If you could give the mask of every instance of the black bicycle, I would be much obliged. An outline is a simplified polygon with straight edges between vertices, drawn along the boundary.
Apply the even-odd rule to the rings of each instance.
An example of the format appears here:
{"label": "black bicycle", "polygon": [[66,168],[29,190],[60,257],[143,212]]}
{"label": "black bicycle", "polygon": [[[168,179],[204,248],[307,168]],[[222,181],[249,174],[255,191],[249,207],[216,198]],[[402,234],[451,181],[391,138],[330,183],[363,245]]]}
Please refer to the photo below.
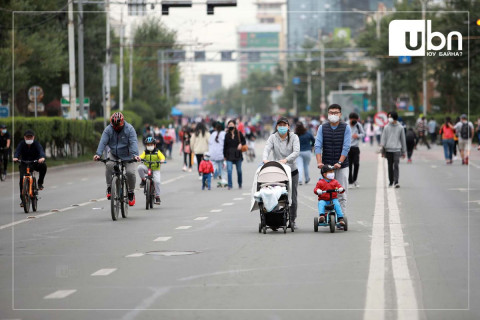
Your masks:
{"label": "black bicycle", "polygon": [[35,213],[37,211],[38,197],[38,191],[37,182],[34,169],[32,168],[32,164],[37,163],[37,160],[32,161],[22,160],[20,159],[16,162],[26,164],[26,171],[23,177],[22,184],[22,189],[21,193],[22,205],[25,213],[29,213],[30,209],[30,203],[32,208]]}
{"label": "black bicycle", "polygon": [[148,165],[148,172],[145,178],[146,180],[145,179],[144,193],[146,197],[146,210],[149,210],[149,208],[153,208],[154,201],[155,197],[155,188],[153,178],[153,173],[151,167],[154,164],[164,164],[167,162],[163,161],[150,161],[143,159],[142,158],[142,162]]}
{"label": "black bicycle", "polygon": [[128,185],[126,176],[125,171],[125,164],[130,163],[136,162],[136,160],[126,160],[98,159],[106,165],[108,161],[109,162],[115,162],[114,169],[112,174],[111,191],[111,214],[112,220],[117,221],[120,210],[123,218],[127,218],[128,214]]}

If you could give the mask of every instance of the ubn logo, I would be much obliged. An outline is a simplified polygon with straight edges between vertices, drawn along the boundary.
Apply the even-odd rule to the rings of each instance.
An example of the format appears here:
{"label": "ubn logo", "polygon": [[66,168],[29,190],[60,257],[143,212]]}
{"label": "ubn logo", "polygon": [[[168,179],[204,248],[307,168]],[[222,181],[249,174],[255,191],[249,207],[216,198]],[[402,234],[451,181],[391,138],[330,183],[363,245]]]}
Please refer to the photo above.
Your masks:
{"label": "ubn logo", "polygon": [[[439,32],[431,32],[431,20],[427,20],[426,47],[425,46],[425,20],[392,20],[389,25],[389,56],[425,56],[428,50],[438,51],[442,49],[447,45],[447,50],[452,50],[453,36],[457,36],[458,44],[458,50],[462,51],[462,36],[460,32],[456,31],[452,31],[445,38],[445,35]],[[432,40],[439,37],[440,41],[438,45],[433,44]]]}

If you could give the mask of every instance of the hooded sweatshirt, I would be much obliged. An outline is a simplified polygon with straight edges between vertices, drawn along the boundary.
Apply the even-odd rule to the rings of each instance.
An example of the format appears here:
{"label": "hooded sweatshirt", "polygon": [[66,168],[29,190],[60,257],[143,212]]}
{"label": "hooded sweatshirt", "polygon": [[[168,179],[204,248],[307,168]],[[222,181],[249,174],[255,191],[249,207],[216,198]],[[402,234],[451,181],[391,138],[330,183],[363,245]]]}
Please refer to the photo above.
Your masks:
{"label": "hooded sweatshirt", "polygon": [[406,151],[406,141],[404,128],[401,124],[397,122],[398,123],[392,123],[387,125],[384,129],[381,138],[380,144],[384,147],[386,152],[401,152],[403,155]]}

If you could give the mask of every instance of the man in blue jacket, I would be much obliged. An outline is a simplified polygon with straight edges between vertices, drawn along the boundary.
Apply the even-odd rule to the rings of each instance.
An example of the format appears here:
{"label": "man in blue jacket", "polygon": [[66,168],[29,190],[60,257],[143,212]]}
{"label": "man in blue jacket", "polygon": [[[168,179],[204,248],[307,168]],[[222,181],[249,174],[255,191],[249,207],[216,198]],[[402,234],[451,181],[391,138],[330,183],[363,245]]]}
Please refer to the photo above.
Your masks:
{"label": "man in blue jacket", "polygon": [[[348,154],[350,149],[352,136],[350,126],[341,120],[342,119],[341,106],[337,104],[333,104],[328,107],[328,122],[322,124],[319,128],[317,132],[315,144],[315,150],[317,165],[320,170],[324,165],[330,165],[335,167],[335,178],[345,189],[348,184],[349,168]],[[347,192],[337,195],[343,212],[346,213],[347,197]]]}
{"label": "man in blue jacket", "polygon": [[[102,136],[96,152],[93,158],[94,161],[99,160],[104,151],[107,146],[109,147],[108,158],[115,160],[126,160],[124,161],[135,159],[140,162],[139,152],[137,142],[137,135],[135,130],[132,125],[125,121],[122,113],[116,112],[111,116],[110,123],[105,129]],[[132,206],[135,204],[135,199],[134,192],[136,181],[136,167],[134,163],[126,163],[126,174],[128,185],[128,191],[129,205]],[[111,162],[107,162],[106,167],[107,199],[110,199],[111,195],[111,187],[112,175],[115,163]]]}
{"label": "man in blue jacket", "polygon": [[[19,160],[32,161],[36,160],[39,162],[31,164],[31,168],[36,171],[39,172],[38,187],[39,190],[43,190],[44,186],[43,185],[47,170],[47,166],[45,162],[45,153],[43,148],[39,142],[35,140],[35,135],[33,131],[29,129],[25,131],[24,135],[24,139],[18,145],[15,151],[13,161],[15,162]],[[19,184],[20,188],[20,199],[21,195],[23,186],[23,178],[26,172],[27,165],[22,163],[19,167],[20,169],[20,180]],[[21,202],[21,207],[23,204]]]}

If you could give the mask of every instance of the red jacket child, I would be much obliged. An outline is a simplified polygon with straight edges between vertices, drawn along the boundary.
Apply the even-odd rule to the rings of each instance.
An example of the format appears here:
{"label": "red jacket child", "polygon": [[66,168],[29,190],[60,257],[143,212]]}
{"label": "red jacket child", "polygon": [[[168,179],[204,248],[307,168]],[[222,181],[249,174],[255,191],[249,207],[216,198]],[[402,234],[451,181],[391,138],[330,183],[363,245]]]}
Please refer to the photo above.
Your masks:
{"label": "red jacket child", "polygon": [[199,171],[201,173],[207,174],[210,173],[214,173],[214,170],[212,162],[209,160],[203,160],[200,162]]}
{"label": "red jacket child", "polygon": [[[318,197],[318,201],[322,200],[329,201],[330,199],[330,194],[326,193],[319,195],[317,194],[317,190],[319,189],[323,191],[331,189],[336,189],[343,188],[340,183],[336,180],[335,179],[329,180],[325,179],[327,178],[321,178],[317,183],[314,189],[314,193],[319,196]],[[332,193],[332,199],[336,199],[337,197],[337,192],[333,192],[335,193]],[[343,190],[341,193],[345,192],[345,190]]]}

